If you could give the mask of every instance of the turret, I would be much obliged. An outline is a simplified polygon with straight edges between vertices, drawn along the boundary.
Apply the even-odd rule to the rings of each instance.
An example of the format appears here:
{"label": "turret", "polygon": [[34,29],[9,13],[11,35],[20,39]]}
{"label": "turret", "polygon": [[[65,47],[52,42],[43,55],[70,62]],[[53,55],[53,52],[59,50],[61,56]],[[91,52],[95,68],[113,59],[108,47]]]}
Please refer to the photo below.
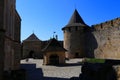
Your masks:
{"label": "turret", "polygon": [[66,26],[62,28],[62,29],[64,33],[64,48],[67,50],[66,55],[67,58],[82,57],[86,56],[85,55],[84,42],[84,40],[85,34],[84,34],[87,29],[89,28],[88,25],[87,26],[81,17],[76,9],[75,10],[70,20]]}

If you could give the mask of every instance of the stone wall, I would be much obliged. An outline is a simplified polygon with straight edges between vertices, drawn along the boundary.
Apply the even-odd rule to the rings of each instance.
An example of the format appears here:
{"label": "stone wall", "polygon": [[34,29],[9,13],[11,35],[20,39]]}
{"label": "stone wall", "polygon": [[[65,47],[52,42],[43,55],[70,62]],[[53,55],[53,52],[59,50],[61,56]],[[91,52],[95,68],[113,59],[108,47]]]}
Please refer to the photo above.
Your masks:
{"label": "stone wall", "polygon": [[92,25],[92,28],[93,26],[95,30],[104,30],[115,27],[118,28],[116,27],[120,26],[120,18],[117,18],[115,19],[101,23],[100,24]]}
{"label": "stone wall", "polygon": [[93,31],[92,34],[93,34],[95,38],[97,43],[97,47],[94,51],[94,56],[97,58],[106,58],[115,59],[119,59],[120,57],[120,53],[119,55],[120,51],[120,18],[115,19],[110,21],[107,21],[107,22],[95,25],[92,26]]}
{"label": "stone wall", "polygon": [[14,42],[14,51],[15,49],[14,54],[13,60],[14,59],[13,69],[16,70],[20,68],[20,64],[21,56],[21,47],[20,43],[16,42]]}
{"label": "stone wall", "polygon": [[4,80],[2,78],[4,67],[4,40],[5,32],[3,24],[4,24],[4,18],[3,20],[4,10],[4,0],[0,0],[0,60],[1,58],[0,63],[0,80]]}
{"label": "stone wall", "polygon": [[4,31],[0,31],[0,60],[1,58],[0,63],[0,80],[4,80],[2,79],[3,73],[2,75],[4,68],[4,36],[5,32]]}
{"label": "stone wall", "polygon": [[[21,47],[20,42],[20,29],[21,25],[20,25],[21,21],[20,17],[16,11],[16,0],[0,0],[0,60],[1,58],[0,63],[0,80],[4,80],[2,79],[3,73],[3,71],[6,70],[12,70],[19,69],[20,59],[20,45]],[[19,25],[19,28],[17,28],[18,27]],[[16,31],[16,27],[17,29]],[[17,40],[16,38],[17,36]],[[15,20],[16,19],[18,20]]]}
{"label": "stone wall", "polygon": [[41,43],[43,42],[39,41],[24,41],[22,45],[23,45],[23,46],[22,50],[23,48],[22,57],[25,58],[29,57],[30,52],[33,51],[34,57],[35,59],[35,57],[38,58],[42,58],[43,56],[42,52],[41,51]]}
{"label": "stone wall", "polygon": [[[15,11],[15,18],[14,31],[14,41],[19,42],[17,43],[21,43],[20,39],[21,41],[21,19],[16,9]],[[17,35],[17,36],[16,37],[16,35]]]}
{"label": "stone wall", "polygon": [[94,53],[95,49],[99,48],[98,47],[98,44],[95,37],[93,33],[93,32],[92,28],[91,30],[85,32],[85,44],[84,42],[85,48],[85,53],[86,57],[89,57],[94,58],[95,57]]}

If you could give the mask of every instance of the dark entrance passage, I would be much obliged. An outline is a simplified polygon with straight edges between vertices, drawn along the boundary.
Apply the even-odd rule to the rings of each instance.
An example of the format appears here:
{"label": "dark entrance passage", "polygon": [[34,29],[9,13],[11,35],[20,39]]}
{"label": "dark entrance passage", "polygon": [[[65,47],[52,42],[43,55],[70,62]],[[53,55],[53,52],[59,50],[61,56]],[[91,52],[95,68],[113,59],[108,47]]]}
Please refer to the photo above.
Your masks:
{"label": "dark entrance passage", "polygon": [[29,58],[34,58],[34,51],[31,50],[29,53]]}
{"label": "dark entrance passage", "polygon": [[57,55],[51,55],[50,58],[50,64],[54,65],[58,65],[59,63],[59,56]]}
{"label": "dark entrance passage", "polygon": [[79,58],[79,53],[77,51],[75,54],[75,58]]}

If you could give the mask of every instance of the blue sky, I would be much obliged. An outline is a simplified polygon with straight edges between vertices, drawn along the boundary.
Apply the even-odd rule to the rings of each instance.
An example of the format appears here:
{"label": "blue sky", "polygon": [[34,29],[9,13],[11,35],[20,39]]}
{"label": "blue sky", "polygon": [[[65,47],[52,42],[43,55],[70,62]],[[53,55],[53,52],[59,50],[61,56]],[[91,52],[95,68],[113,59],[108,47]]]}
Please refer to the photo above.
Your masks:
{"label": "blue sky", "polygon": [[90,26],[96,24],[98,24],[102,22],[120,17],[120,0],[16,0],[16,5],[17,11],[18,11],[20,15],[22,20],[21,25],[21,41],[25,39],[34,32],[38,37],[41,40],[46,40],[51,39],[49,38],[53,36],[53,32],[56,32],[57,35],[59,40],[63,40],[63,33],[61,29],[62,28],[67,24],[75,9],[76,8],[81,16],[85,22],[87,24]]}

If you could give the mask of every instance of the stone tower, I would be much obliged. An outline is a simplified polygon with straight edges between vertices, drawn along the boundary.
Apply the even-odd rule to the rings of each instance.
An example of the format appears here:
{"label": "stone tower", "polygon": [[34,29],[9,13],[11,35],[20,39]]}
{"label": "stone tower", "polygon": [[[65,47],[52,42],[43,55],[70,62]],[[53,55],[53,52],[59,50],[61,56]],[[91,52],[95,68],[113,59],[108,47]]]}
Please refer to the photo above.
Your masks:
{"label": "stone tower", "polygon": [[75,10],[68,24],[64,27],[62,29],[64,33],[64,48],[67,50],[66,55],[67,58],[84,57],[85,55],[85,49],[84,42],[85,34],[84,34],[86,29],[89,28],[85,23],[81,17],[76,9]]}

